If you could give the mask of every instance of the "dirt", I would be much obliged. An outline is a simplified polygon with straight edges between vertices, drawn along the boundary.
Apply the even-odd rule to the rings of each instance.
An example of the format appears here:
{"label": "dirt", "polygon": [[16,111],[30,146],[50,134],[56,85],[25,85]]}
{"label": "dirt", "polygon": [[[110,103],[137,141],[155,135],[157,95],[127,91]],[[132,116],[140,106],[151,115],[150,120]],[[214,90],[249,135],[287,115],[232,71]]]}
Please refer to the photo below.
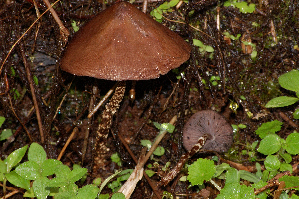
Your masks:
{"label": "dirt", "polygon": [[[167,162],[171,162],[171,167],[175,166],[180,156],[186,152],[182,145],[182,129],[186,120],[194,113],[200,110],[211,109],[223,114],[230,124],[246,124],[246,128],[235,133],[235,141],[230,151],[220,155],[224,158],[245,165],[254,165],[249,156],[240,154],[247,145],[260,139],[254,132],[262,123],[276,119],[284,123],[279,135],[284,138],[296,128],[288,120],[292,121],[298,126],[299,122],[292,117],[292,112],[297,108],[297,104],[285,108],[265,109],[265,103],[279,95],[295,95],[279,87],[278,76],[293,69],[298,69],[299,50],[293,46],[298,45],[299,31],[299,3],[295,1],[250,1],[256,5],[256,12],[244,14],[236,8],[223,6],[223,2],[211,1],[191,1],[187,4],[183,3],[181,7],[165,14],[162,24],[170,28],[192,44],[193,39],[201,40],[205,44],[214,48],[213,53],[199,51],[199,47],[193,45],[190,59],[179,68],[155,80],[137,81],[135,101],[130,100],[129,93],[133,83],[128,80],[125,96],[117,113],[113,118],[113,122],[106,144],[110,150],[108,155],[119,152],[123,165],[119,167],[109,159],[101,176],[110,176],[116,169],[133,169],[136,164],[120,140],[121,135],[137,159],[142,151],[141,140],[154,140],[159,132],[152,122],[168,123],[174,115],[178,116],[174,133],[166,135],[160,144],[165,150],[165,154],[160,157],[156,156],[149,160],[146,165],[158,163],[154,170],[158,173],[151,178],[154,185],[165,173],[162,169]],[[68,166],[79,164],[88,169],[90,174],[85,183],[92,183],[93,149],[96,138],[96,132],[105,106],[101,107],[91,119],[87,119],[88,112],[93,86],[98,87],[98,93],[94,96],[97,103],[116,82],[86,77],[77,77],[59,70],[59,62],[66,44],[62,39],[59,27],[49,12],[45,13],[39,21],[29,29],[37,18],[35,9],[32,1],[5,0],[0,2],[0,63],[6,62],[1,69],[0,93],[0,115],[7,118],[1,129],[9,128],[14,130],[13,141],[1,141],[1,159],[5,159],[12,151],[36,141],[44,146],[49,158],[57,158],[75,126],[80,129],[60,160]],[[79,1],[61,1],[54,7],[59,17],[71,33],[70,37],[75,34],[71,25],[73,19],[79,27],[104,8],[99,1]],[[177,196],[187,198],[199,198],[205,193],[198,193],[196,188],[188,188],[188,183],[179,181],[179,177],[187,173],[185,169],[169,186],[159,188],[168,191]],[[34,86],[43,126],[45,141],[42,144],[36,112],[31,110],[34,104],[26,74],[24,58],[32,74],[39,80]],[[144,177],[138,184],[131,198],[155,198],[153,191]],[[209,191],[209,197],[214,198],[219,192],[208,183],[205,189]],[[148,12],[162,4],[165,1],[149,2]],[[235,36],[240,33],[240,39],[234,40],[223,36],[224,30]],[[37,1],[38,9],[42,14],[46,9],[42,1]],[[256,44],[256,49],[242,45],[242,40]],[[200,154],[193,157],[189,163],[200,157],[210,157],[211,155]],[[217,30],[217,9],[219,9],[220,23],[220,31]],[[86,154],[82,151],[84,140],[88,142]],[[212,76],[220,76],[219,80],[213,85]],[[251,58],[251,50],[257,50],[256,58]],[[105,188],[102,193],[111,193],[110,188]],[[11,198],[22,197],[20,192]],[[13,46],[13,45],[24,33],[24,37]],[[115,1],[108,1],[107,6],[111,5]],[[84,135],[89,128],[89,137]],[[225,182],[219,180],[219,185]],[[142,8],[140,3],[135,5]],[[8,59],[4,58],[9,54]]]}

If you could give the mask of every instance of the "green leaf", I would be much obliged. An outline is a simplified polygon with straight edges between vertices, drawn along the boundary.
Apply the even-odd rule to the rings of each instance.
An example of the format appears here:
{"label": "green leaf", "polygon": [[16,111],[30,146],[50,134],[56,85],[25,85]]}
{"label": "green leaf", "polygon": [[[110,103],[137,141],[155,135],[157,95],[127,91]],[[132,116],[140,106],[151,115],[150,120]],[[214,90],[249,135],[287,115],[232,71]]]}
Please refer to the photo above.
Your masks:
{"label": "green leaf", "polygon": [[21,164],[15,169],[18,174],[22,177],[29,180],[35,180],[40,177],[41,177],[41,173],[40,172],[41,170],[39,165],[35,162],[31,161],[28,161]]}
{"label": "green leaf", "polygon": [[220,164],[222,165],[216,165],[216,169],[215,173],[213,177],[215,178],[219,176],[226,170],[230,169],[231,167],[230,168],[229,164],[225,163]]}
{"label": "green leaf", "polygon": [[270,155],[276,153],[281,147],[281,139],[278,135],[274,134],[269,134],[262,140],[261,141],[258,150],[257,148],[258,152],[259,152],[265,155]]}
{"label": "green leaf", "polygon": [[204,47],[205,46],[200,40],[194,39],[193,40],[193,45],[200,47]]}
{"label": "green leaf", "polygon": [[297,70],[293,70],[289,72],[282,75],[278,78],[279,82],[280,85],[285,89],[290,90],[295,92],[299,92],[299,71]]}
{"label": "green leaf", "polygon": [[286,138],[286,143],[285,148],[287,152],[293,155],[295,155],[299,153],[299,133],[297,133],[296,131],[292,133]]}
{"label": "green leaf", "polygon": [[[285,183],[285,188],[289,188],[297,190],[299,190],[299,186],[298,188],[299,182],[299,177],[297,176],[285,176],[287,175],[283,176],[280,179],[279,177],[279,182],[284,181]],[[295,187],[297,188],[294,188]]]}
{"label": "green leaf", "polygon": [[33,80],[36,85],[38,85],[38,79],[34,74],[33,76]]}
{"label": "green leaf", "polygon": [[53,175],[55,173],[56,169],[57,166],[62,164],[62,162],[54,159],[48,159],[44,161],[41,167],[42,169],[42,176],[47,177],[45,176]]}
{"label": "green leaf", "polygon": [[71,171],[69,167],[65,165],[61,164],[63,165],[58,165],[56,168],[56,173],[55,171],[56,177],[56,178],[60,178],[65,179],[66,175],[67,177],[68,175]]}
{"label": "green leaf", "polygon": [[275,120],[270,122],[264,123],[254,132],[262,139],[264,138],[269,134],[273,134],[281,130],[281,127],[283,123],[277,120]]}
{"label": "green leaf", "polygon": [[71,24],[74,31],[75,32],[77,32],[79,30],[79,26],[78,28],[76,21],[72,20]]}
{"label": "green leaf", "polygon": [[290,154],[286,153],[279,153],[280,156],[284,159],[286,163],[290,163],[292,160],[292,156]]}
{"label": "green leaf", "polygon": [[226,183],[239,183],[240,181],[240,176],[238,170],[234,168],[231,168],[227,170],[226,175]]}
{"label": "green leaf", "polygon": [[175,126],[169,123],[163,123],[162,122],[161,127],[163,131],[165,130],[169,133],[173,133],[173,132],[175,128]]}
{"label": "green leaf", "polygon": [[165,149],[163,147],[159,146],[158,146],[153,153],[155,155],[160,156],[164,155],[165,151]]}
{"label": "green leaf", "polygon": [[87,173],[87,169],[85,168],[76,168],[78,169],[74,169],[70,172],[72,173],[69,173],[68,178],[71,183],[73,183],[79,180]]}
{"label": "green leaf", "polygon": [[21,148],[16,150],[9,155],[5,160],[5,161],[7,165],[7,172],[10,172],[11,169],[19,163],[25,154],[27,150],[28,145],[27,147],[27,145]]}
{"label": "green leaf", "polygon": [[8,138],[13,135],[12,132],[12,130],[10,129],[4,129],[1,133],[0,137],[0,141],[6,140]]}
{"label": "green leaf", "polygon": [[299,109],[296,109],[293,114],[294,119],[299,119]]}
{"label": "green leaf", "polygon": [[278,158],[276,156],[272,155],[268,155],[265,160],[264,163],[266,169],[270,171],[275,171],[279,169],[280,167],[280,162]]}
{"label": "green leaf", "polygon": [[215,198],[218,199],[255,199],[254,190],[252,187],[248,187],[245,185],[241,185],[238,183],[226,183],[224,187],[220,192],[220,194]]}
{"label": "green leaf", "polygon": [[151,148],[152,144],[150,140],[141,140],[140,143],[141,141],[141,145],[147,147],[149,150]]}
{"label": "green leaf", "polygon": [[14,171],[10,171],[12,172],[6,174],[5,176],[10,183],[18,187],[28,190],[30,190],[30,181],[25,179],[19,175]]}
{"label": "green leaf", "polygon": [[168,3],[170,7],[173,7],[177,5],[179,1],[180,0],[172,0]]}
{"label": "green leaf", "polygon": [[214,52],[214,50],[212,46],[207,45],[205,49],[207,52]]}
{"label": "green leaf", "polygon": [[79,199],[94,198],[96,198],[99,191],[99,188],[95,187],[97,186],[91,185],[87,185],[83,187],[78,190],[78,193],[76,197],[74,198]]}
{"label": "green leaf", "polygon": [[289,199],[299,199],[299,196],[295,195],[297,194],[292,194],[291,198]]}
{"label": "green leaf", "polygon": [[281,97],[277,97],[270,100],[265,106],[267,108],[272,108],[283,107],[291,105],[295,103],[299,100],[299,98],[293,97],[283,96],[279,96]]}
{"label": "green leaf", "polygon": [[214,162],[211,160],[199,158],[198,160],[188,167],[188,175],[187,179],[190,181],[193,186],[196,185],[202,185],[205,180],[210,180],[214,174],[216,170],[215,167]]}
{"label": "green leaf", "polygon": [[240,178],[241,178],[250,182],[257,183],[260,181],[260,178],[259,178],[254,174],[250,172],[243,170],[239,170],[238,173],[239,171]]}
{"label": "green leaf", "polygon": [[110,195],[109,197],[109,194],[100,194],[99,197],[99,199],[109,199]]}
{"label": "green leaf", "polygon": [[0,117],[0,128],[2,126],[5,120],[5,117],[1,116]]}
{"label": "green leaf", "polygon": [[292,173],[293,172],[292,165],[290,164],[285,163],[281,163],[280,167],[280,171],[290,171]]}
{"label": "green leaf", "polygon": [[122,193],[116,193],[112,195],[111,199],[125,199],[126,198],[124,194]]}
{"label": "green leaf", "polygon": [[39,165],[43,165],[41,164],[46,160],[47,156],[45,151],[42,146],[41,146],[37,143],[32,143],[29,148],[28,153],[28,159],[29,161],[33,161],[39,164]]}
{"label": "green leaf", "polygon": [[46,199],[47,197],[50,193],[50,192],[47,188],[46,190],[49,181],[51,180],[47,179],[49,178],[44,177],[40,178],[34,181],[32,186],[35,196],[39,199]]}
{"label": "green leaf", "polygon": [[120,157],[118,153],[115,153],[111,155],[111,159],[113,163],[114,162],[119,166],[123,165],[122,164],[121,158]]}
{"label": "green leaf", "polygon": [[245,2],[241,1],[243,2],[238,2],[234,3],[237,8],[239,8],[239,10],[240,12],[245,14],[248,13],[253,13],[255,9],[255,4],[249,4],[249,7],[247,3],[248,2]]}
{"label": "green leaf", "polygon": [[155,172],[151,170],[145,170],[145,173],[150,177],[151,177],[157,172]]}

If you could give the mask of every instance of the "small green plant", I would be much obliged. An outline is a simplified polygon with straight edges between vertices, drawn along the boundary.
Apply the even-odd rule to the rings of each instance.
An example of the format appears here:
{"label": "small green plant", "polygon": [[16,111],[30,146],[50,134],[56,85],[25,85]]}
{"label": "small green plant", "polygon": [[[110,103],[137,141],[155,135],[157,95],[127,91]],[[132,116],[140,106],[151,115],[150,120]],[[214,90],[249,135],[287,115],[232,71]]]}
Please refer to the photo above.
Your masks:
{"label": "small green plant", "polygon": [[231,35],[229,32],[225,31],[224,30],[223,34],[232,40],[238,40],[240,38],[241,34],[237,34],[237,36]]}
{"label": "small green plant", "polygon": [[234,7],[238,8],[240,12],[245,14],[249,13],[253,13],[255,10],[255,4],[251,3],[248,6],[248,3],[244,1],[239,2],[236,0],[229,0],[225,2],[224,1],[224,6],[227,7],[231,6]]}
{"label": "small green plant", "polygon": [[178,4],[179,2],[179,0],[172,0],[169,2],[166,1],[157,8],[153,10],[150,12],[151,16],[155,17],[156,21],[161,22],[162,22],[163,14],[168,12],[172,12],[173,10],[172,8]]}
{"label": "small green plant", "polygon": [[204,55],[206,52],[211,53],[210,56],[211,59],[213,56],[214,48],[211,46],[203,44],[204,43],[199,40],[195,39],[193,39],[193,45],[197,46],[198,48],[199,46],[199,50],[202,55]]}
{"label": "small green plant", "polygon": [[[293,70],[291,71],[286,73],[282,75],[278,78],[280,86],[285,89],[291,91],[295,92],[296,96],[297,97],[283,96],[282,96],[274,98],[267,103],[265,107],[268,108],[273,108],[289,106],[295,104],[299,99],[299,71],[297,70]],[[299,109],[297,109],[293,114],[293,115],[295,119],[299,119]]]}
{"label": "small green plant", "polygon": [[[46,153],[42,147],[36,143],[32,143],[28,150],[28,161],[20,163],[26,153],[28,146],[25,146],[12,152],[5,160],[0,160],[0,181],[3,182],[3,189],[5,189],[7,180],[13,185],[25,189],[24,197],[35,197],[39,199],[47,198],[49,196],[53,196],[57,199],[78,198],[76,199],[87,198],[96,198],[103,188],[114,176],[105,180],[102,184],[97,178],[93,184],[86,185],[79,189],[76,182],[80,180],[82,184],[87,174],[87,169],[77,165],[73,165],[73,171],[67,166],[62,164],[62,162],[54,159],[47,159]],[[124,194],[119,193],[112,195],[112,198],[124,198]],[[118,177],[116,181],[122,181],[128,179],[129,175]],[[106,195],[99,195],[99,198],[105,198]],[[119,173],[124,174],[119,171],[116,175]],[[97,187],[101,185],[100,189]],[[122,171],[125,172],[129,171]]]}
{"label": "small green plant", "polygon": [[[0,137],[0,141],[1,141],[8,139],[11,135],[12,137],[12,130],[10,129],[5,129],[1,131]],[[5,121],[5,117],[1,116],[0,117],[0,129]]]}

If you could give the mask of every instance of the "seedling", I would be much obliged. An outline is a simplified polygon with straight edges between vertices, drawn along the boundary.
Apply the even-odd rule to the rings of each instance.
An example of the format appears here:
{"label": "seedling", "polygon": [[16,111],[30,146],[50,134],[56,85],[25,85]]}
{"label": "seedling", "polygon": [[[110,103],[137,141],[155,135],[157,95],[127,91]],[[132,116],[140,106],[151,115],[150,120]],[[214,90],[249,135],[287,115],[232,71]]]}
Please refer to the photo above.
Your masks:
{"label": "seedling", "polygon": [[[282,75],[278,78],[280,86],[285,89],[296,93],[296,97],[282,96],[274,98],[267,103],[265,107],[268,108],[273,108],[289,106],[295,104],[299,99],[299,71],[297,70],[293,70],[289,72]],[[295,119],[299,119],[299,109],[297,109],[296,111],[295,109],[294,115],[293,115]]]}
{"label": "seedling", "polygon": [[227,7],[231,6],[234,7],[238,8],[240,12],[245,14],[249,13],[253,13],[255,10],[255,4],[251,3],[248,6],[248,3],[244,1],[240,2],[237,2],[237,0],[229,0],[225,2],[224,1],[224,6]]}
{"label": "seedling", "polygon": [[214,57],[213,56],[214,48],[211,46],[203,44],[204,43],[199,40],[195,39],[193,39],[193,45],[197,46],[198,48],[199,46],[199,50],[202,56],[203,55],[206,53],[211,53],[209,57],[210,58]]}
{"label": "seedling", "polygon": [[172,8],[178,4],[179,2],[179,0],[170,0],[172,1],[168,2],[167,1],[162,4],[157,8],[151,11],[151,16],[155,17],[157,22],[162,22],[163,14],[168,12],[172,12],[173,10]]}

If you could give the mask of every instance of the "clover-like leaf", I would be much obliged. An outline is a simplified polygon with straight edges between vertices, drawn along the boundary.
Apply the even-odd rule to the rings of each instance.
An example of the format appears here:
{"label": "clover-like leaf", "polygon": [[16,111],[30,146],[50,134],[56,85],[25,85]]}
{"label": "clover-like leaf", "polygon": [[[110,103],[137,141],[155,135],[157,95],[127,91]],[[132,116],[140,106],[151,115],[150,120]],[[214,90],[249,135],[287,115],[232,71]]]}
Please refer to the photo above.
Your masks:
{"label": "clover-like leaf", "polygon": [[296,131],[292,133],[286,138],[286,143],[285,148],[287,152],[293,155],[295,155],[299,153],[299,133],[297,133]]}
{"label": "clover-like leaf", "polygon": [[32,143],[29,148],[28,153],[28,159],[29,161],[33,161],[39,164],[39,165],[43,165],[42,164],[47,158],[46,152],[45,151],[42,146],[41,146],[37,143]]}
{"label": "clover-like leaf", "polygon": [[258,152],[259,152],[265,155],[270,155],[276,153],[281,147],[281,139],[278,135],[274,134],[269,134],[262,140],[261,141],[258,150],[257,148]]}
{"label": "clover-like leaf", "polygon": [[274,120],[274,121],[263,123],[255,132],[262,140],[265,136],[269,134],[273,134],[281,130],[281,127],[283,123],[277,120]]}
{"label": "clover-like leaf", "polygon": [[9,155],[5,160],[5,161],[7,165],[7,172],[9,172],[12,168],[13,167],[17,165],[21,160],[24,156],[27,150],[28,145],[27,147],[27,145],[21,148],[16,150]]}
{"label": "clover-like leaf", "polygon": [[199,158],[198,160],[194,162],[191,166],[188,167],[188,175],[187,179],[191,182],[192,185],[202,185],[205,180],[210,180],[216,171],[214,163],[212,160],[205,159]]}
{"label": "clover-like leaf", "polygon": [[265,159],[264,164],[267,170],[271,171],[275,171],[279,169],[280,167],[280,162],[278,158],[276,156],[272,155],[268,155],[266,158],[266,161]]}
{"label": "clover-like leaf", "polygon": [[220,194],[215,198],[218,199],[254,199],[255,197],[254,190],[252,187],[248,187],[245,185],[241,185],[238,183],[226,183],[224,188],[220,191]]}
{"label": "clover-like leaf", "polygon": [[41,177],[41,175],[40,171],[41,171],[40,167],[37,162],[32,161],[28,161],[19,165],[15,170],[19,175],[28,180],[35,180],[39,177]]}

